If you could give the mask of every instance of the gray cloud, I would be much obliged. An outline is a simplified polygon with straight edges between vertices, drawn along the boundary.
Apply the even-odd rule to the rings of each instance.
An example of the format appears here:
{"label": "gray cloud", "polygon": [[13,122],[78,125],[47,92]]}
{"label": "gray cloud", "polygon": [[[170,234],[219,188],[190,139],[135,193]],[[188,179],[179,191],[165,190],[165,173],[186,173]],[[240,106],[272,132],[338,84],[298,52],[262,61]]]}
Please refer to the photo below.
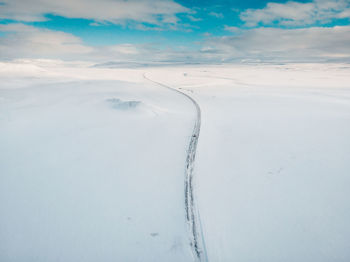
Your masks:
{"label": "gray cloud", "polygon": [[29,1],[25,0],[1,0],[2,4],[0,10],[0,19],[12,19],[20,21],[41,21],[45,20],[44,14],[54,14],[70,18],[80,18],[91,19],[96,21],[107,22],[118,24],[124,23],[129,20],[133,21],[150,23],[155,25],[176,24],[178,20],[176,14],[189,12],[188,9],[171,0],[130,0],[126,1],[122,0],[60,0],[33,0]]}
{"label": "gray cloud", "polygon": [[268,3],[266,7],[262,9],[249,9],[241,13],[240,16],[241,20],[245,22],[247,26],[256,26],[260,24],[267,25],[274,25],[276,24],[284,26],[302,26],[311,25],[317,22],[324,23],[329,23],[332,19],[343,18],[350,18],[350,2],[347,0],[314,0],[313,2],[303,3],[291,1],[284,3]]}

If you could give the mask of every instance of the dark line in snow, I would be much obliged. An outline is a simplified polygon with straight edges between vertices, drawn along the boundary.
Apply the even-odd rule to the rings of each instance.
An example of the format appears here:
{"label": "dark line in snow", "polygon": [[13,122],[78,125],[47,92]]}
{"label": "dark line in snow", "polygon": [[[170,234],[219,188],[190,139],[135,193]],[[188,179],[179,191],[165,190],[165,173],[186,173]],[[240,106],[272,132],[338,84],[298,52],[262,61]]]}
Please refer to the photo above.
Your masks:
{"label": "dark line in snow", "polygon": [[194,168],[197,146],[200,132],[201,122],[201,110],[197,102],[190,96],[176,89],[156,81],[152,80],[146,76],[145,72],[143,75],[144,79],[145,79],[170,90],[176,92],[181,95],[184,96],[192,102],[196,109],[196,117],[194,127],[189,145],[187,152],[186,162],[185,179],[185,199],[186,221],[189,226],[190,236],[190,242],[194,257],[195,261],[202,262],[206,262],[208,261],[202,227],[198,210],[196,210],[193,184]]}

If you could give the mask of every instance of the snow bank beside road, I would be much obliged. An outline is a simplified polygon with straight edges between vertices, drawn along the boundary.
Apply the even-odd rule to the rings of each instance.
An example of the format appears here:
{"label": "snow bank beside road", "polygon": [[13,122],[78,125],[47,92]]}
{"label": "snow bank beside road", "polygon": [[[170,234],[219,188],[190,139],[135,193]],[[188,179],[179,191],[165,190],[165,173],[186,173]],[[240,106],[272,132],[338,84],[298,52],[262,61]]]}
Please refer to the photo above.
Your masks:
{"label": "snow bank beside road", "polygon": [[[195,115],[191,113],[191,107],[180,97],[174,97],[171,92],[148,83],[140,84],[122,81],[80,80],[93,77],[82,69],[76,79],[71,75],[66,77],[61,71],[49,72],[50,76],[33,75],[28,78],[28,72],[22,77],[16,72],[16,78],[4,77],[0,92],[1,101],[0,106],[0,168],[0,261],[6,261],[155,261],[192,261],[185,221],[183,186],[186,149]],[[132,70],[128,73],[131,80],[137,78]],[[94,70],[97,80],[101,70]]]}

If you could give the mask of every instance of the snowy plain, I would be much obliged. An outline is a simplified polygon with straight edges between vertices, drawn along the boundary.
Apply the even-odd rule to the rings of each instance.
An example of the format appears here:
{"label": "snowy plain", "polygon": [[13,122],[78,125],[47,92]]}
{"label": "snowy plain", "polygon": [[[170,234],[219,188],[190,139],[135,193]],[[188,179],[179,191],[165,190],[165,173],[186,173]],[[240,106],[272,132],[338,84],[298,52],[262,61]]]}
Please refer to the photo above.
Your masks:
{"label": "snowy plain", "polygon": [[96,67],[88,63],[71,63],[45,60],[0,62],[0,257],[2,261],[193,261],[185,217],[184,198],[184,174],[186,153],[193,126],[195,112],[192,104],[182,96],[147,80],[144,76],[184,92],[196,100],[202,111],[202,124],[195,165],[194,190],[201,221],[209,261],[350,261],[350,190],[350,66],[345,64],[228,65],[213,65],[153,66],[134,68],[112,68]]}

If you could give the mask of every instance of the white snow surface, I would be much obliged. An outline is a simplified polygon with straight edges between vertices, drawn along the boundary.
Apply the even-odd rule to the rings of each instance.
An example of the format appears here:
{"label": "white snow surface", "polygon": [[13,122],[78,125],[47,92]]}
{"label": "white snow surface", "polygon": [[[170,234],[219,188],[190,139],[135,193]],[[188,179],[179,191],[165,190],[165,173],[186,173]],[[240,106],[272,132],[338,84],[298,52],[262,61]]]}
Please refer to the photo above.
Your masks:
{"label": "white snow surface", "polygon": [[184,196],[184,177],[186,153],[196,115],[193,106],[185,97],[148,81],[143,76],[185,92],[196,100],[202,111],[202,124],[195,165],[194,193],[201,220],[209,262],[336,261],[350,261],[350,83],[350,66],[345,64],[230,65],[167,66],[121,69],[94,68],[89,64],[48,61],[16,61],[0,63],[0,261],[5,261],[193,261],[185,217]]}

